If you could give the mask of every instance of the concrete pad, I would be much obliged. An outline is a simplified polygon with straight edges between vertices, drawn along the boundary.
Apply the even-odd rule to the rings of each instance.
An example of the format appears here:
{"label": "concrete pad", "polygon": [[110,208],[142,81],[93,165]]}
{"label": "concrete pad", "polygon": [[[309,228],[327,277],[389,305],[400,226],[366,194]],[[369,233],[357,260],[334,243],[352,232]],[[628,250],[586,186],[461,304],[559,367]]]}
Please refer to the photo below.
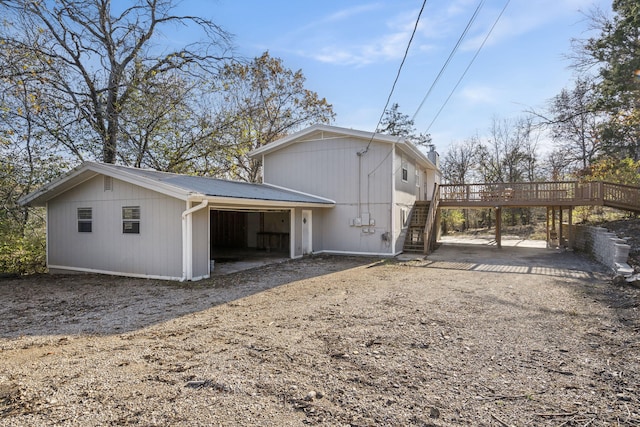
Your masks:
{"label": "concrete pad", "polygon": [[225,275],[260,267],[271,264],[281,263],[289,260],[289,258],[283,257],[258,257],[256,258],[244,258],[236,261],[220,262],[216,262],[214,265],[214,269],[210,273],[211,277]]}
{"label": "concrete pad", "polygon": [[[449,244],[459,244],[478,245],[497,246],[495,239],[491,237],[483,236],[457,237],[455,236],[443,236],[438,243]],[[547,248],[547,242],[543,240],[533,240],[525,239],[515,236],[510,236],[502,236],[501,243],[503,247],[520,247],[543,248]]]}
{"label": "concrete pad", "polygon": [[[520,240],[508,240],[513,245],[507,245],[503,242],[502,248],[490,244],[487,239],[473,239],[471,242],[465,239],[442,239],[439,243],[439,247],[426,258],[429,267],[436,268],[499,272],[506,273],[535,274],[551,275],[562,277],[575,277],[586,278],[591,277],[595,274],[611,274],[610,270],[601,264],[581,253],[567,250],[563,248],[546,248],[546,242]],[[485,240],[481,245],[480,240]]]}

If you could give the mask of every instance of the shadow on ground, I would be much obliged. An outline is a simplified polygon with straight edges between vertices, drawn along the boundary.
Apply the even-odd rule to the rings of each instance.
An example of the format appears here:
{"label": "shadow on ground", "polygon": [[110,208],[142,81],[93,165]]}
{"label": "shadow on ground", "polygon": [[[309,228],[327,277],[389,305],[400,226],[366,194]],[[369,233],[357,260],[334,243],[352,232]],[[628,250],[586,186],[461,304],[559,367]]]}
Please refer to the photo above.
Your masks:
{"label": "shadow on ground", "polygon": [[40,275],[0,281],[0,319],[0,337],[75,335],[89,334],[98,335],[118,334],[132,331],[237,300],[300,280],[326,275],[370,264],[378,259],[359,257],[314,256],[306,258],[281,262],[197,282],[182,283],[117,277],[102,275]]}

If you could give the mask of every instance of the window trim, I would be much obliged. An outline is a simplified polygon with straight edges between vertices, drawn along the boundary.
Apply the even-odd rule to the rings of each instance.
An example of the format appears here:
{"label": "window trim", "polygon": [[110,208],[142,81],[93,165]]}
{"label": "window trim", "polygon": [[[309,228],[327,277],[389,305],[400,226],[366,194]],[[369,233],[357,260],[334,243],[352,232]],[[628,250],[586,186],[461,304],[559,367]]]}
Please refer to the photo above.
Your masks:
{"label": "window trim", "polygon": [[[92,233],[92,224],[93,218],[92,211],[92,207],[78,207],[76,212],[77,222],[77,229],[78,233]],[[88,217],[86,216],[88,212]]]}
{"label": "window trim", "polygon": [[140,206],[122,206],[122,234],[140,234],[141,211]]}
{"label": "window trim", "polygon": [[409,224],[409,220],[410,210],[406,207],[401,207],[400,209],[400,213],[401,229],[404,230],[408,228]]}
{"label": "window trim", "polygon": [[402,182],[408,182],[409,170],[408,166],[408,162],[406,159],[404,153],[401,158],[401,178]]}

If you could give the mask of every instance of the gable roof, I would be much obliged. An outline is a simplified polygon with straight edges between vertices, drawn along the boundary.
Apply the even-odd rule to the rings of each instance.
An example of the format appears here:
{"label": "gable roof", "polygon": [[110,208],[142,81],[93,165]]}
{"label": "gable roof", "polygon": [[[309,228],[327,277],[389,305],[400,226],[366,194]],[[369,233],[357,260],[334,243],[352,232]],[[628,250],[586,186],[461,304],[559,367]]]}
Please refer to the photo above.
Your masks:
{"label": "gable roof", "polygon": [[42,206],[49,200],[98,175],[105,175],[161,193],[181,200],[212,199],[224,200],[229,202],[238,201],[260,205],[277,203],[286,206],[301,206],[314,205],[326,207],[335,206],[335,201],[324,198],[266,184],[257,184],[204,177],[184,175],[94,162],[86,162],[71,171],[37,190],[25,196],[18,201],[21,205]]}
{"label": "gable roof", "polygon": [[366,142],[372,141],[398,145],[401,149],[421,163],[425,167],[429,169],[437,170],[437,166],[421,151],[412,143],[406,138],[386,134],[356,130],[322,124],[316,124],[290,135],[251,151],[248,155],[253,158],[259,158],[263,155],[273,152],[285,147],[298,143],[311,140],[324,139],[335,137],[350,137],[362,140]]}

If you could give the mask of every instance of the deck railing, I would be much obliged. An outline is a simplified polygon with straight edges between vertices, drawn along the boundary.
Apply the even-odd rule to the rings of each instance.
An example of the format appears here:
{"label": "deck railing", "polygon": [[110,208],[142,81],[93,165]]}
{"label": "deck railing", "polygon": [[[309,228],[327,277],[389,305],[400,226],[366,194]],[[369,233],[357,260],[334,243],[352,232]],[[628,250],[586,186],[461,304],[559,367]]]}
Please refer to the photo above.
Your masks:
{"label": "deck railing", "polygon": [[601,182],[603,205],[640,212],[640,187],[609,183],[607,182]]}
{"label": "deck railing", "polygon": [[633,210],[640,210],[640,188],[631,186],[600,182],[587,182],[568,181],[564,182],[491,183],[471,184],[446,184],[440,185],[440,207],[489,207],[564,206],[605,205]]}
{"label": "deck railing", "polygon": [[[424,230],[424,253],[428,255],[432,248],[432,241],[434,237],[434,222],[438,208],[496,208],[496,245],[501,248],[500,221],[499,209],[505,207],[547,207],[547,222],[550,208],[571,208],[579,206],[608,206],[633,212],[640,213],[640,187],[602,182],[587,182],[569,181],[561,182],[494,183],[470,184],[449,184],[435,185],[428,215]],[[559,240],[562,241],[562,226],[559,226]],[[547,223],[547,239],[550,239],[549,227]],[[569,234],[569,245],[572,245],[571,231]],[[560,224],[562,224],[562,215],[560,215]],[[554,221],[556,215],[552,210]],[[571,214],[568,222],[571,224]]]}

